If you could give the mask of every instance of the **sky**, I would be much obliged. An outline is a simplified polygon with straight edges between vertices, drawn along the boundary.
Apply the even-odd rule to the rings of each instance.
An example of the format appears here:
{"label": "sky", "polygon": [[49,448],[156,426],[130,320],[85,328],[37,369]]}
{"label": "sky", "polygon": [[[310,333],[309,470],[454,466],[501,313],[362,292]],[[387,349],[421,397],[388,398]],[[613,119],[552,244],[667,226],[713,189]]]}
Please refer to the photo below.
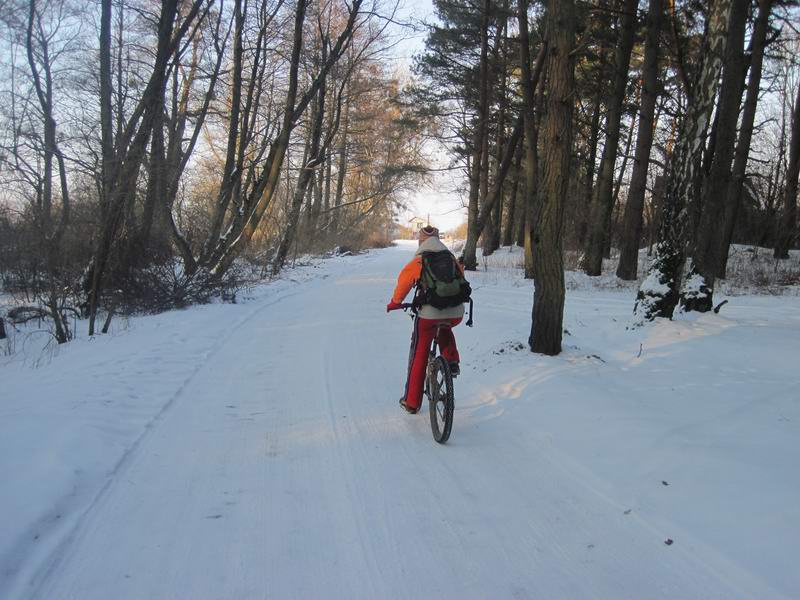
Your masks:
{"label": "sky", "polygon": [[[429,220],[431,224],[443,230],[453,229],[466,220],[466,210],[463,205],[461,197],[457,191],[463,179],[462,170],[446,171],[449,160],[443,149],[432,145],[430,149],[430,168],[439,170],[432,173],[428,181],[413,192],[405,195],[402,199],[406,207],[397,217],[398,222],[405,224],[414,216]],[[410,22],[417,25],[416,29],[396,27],[396,35],[404,38],[394,47],[393,52],[399,71],[410,71],[414,54],[424,51],[425,31],[419,25],[434,18],[434,12],[431,0],[401,0],[402,5],[398,12],[397,20],[401,22]]]}

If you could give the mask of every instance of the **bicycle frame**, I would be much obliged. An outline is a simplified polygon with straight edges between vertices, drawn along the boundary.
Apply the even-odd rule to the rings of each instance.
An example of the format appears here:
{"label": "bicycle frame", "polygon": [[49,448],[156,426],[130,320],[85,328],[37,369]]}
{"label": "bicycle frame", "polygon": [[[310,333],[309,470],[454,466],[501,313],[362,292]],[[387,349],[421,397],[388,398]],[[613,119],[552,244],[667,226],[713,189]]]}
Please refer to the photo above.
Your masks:
{"label": "bicycle frame", "polygon": [[[438,338],[442,329],[452,329],[452,324],[445,322],[437,323],[432,346],[429,353],[432,359],[437,356],[438,346]],[[403,303],[400,308],[405,312],[411,309],[411,318],[414,319],[420,318],[418,312],[417,308],[414,304],[408,303]]]}
{"label": "bicycle frame", "polygon": [[[429,351],[424,388],[424,393],[428,400],[432,432],[435,441],[441,444],[446,443],[452,430],[454,405],[453,380],[449,364],[440,353],[439,336],[443,329],[452,329],[452,324],[446,321],[438,321],[435,326],[435,334]],[[413,319],[420,318],[416,307],[412,304],[405,303],[397,307],[407,311],[411,308]],[[437,380],[437,374],[441,375],[442,381]]]}
{"label": "bicycle frame", "polygon": [[432,347],[430,353],[431,357],[437,357],[438,345],[439,341],[438,340],[439,335],[442,329],[450,329],[453,327],[448,323],[440,323],[436,325],[435,335],[434,335]]}

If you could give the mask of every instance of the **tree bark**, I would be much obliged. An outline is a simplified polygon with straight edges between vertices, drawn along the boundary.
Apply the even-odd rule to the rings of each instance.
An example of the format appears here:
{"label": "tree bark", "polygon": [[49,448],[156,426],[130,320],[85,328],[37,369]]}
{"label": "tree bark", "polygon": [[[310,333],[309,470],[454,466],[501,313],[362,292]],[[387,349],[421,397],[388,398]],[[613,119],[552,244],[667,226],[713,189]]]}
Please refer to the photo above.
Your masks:
{"label": "tree bark", "polygon": [[720,261],[716,273],[717,277],[724,278],[726,274],[728,255],[741,202],[755,119],[756,110],[759,96],[768,29],[768,23],[774,0],[759,0],[759,10],[751,40],[752,45],[750,71],[742,114],[741,125],[731,177],[730,187],[728,187],[724,216],[722,247],[719,252]]}
{"label": "tree bark", "polygon": [[[532,232],[535,215],[535,205],[537,201],[538,166],[538,130],[536,120],[534,89],[532,82],[529,27],[528,22],[528,0],[520,0],[518,4],[518,17],[521,75],[521,84],[523,99],[522,115],[523,119],[525,146],[525,159],[524,168],[525,176],[523,208],[524,212],[523,227],[523,239],[525,262],[525,278],[533,278],[534,267],[533,262],[533,247]],[[540,50],[543,66],[547,56],[548,39],[545,39]]]}
{"label": "tree bark", "polygon": [[[613,189],[611,208],[608,216],[609,220],[606,226],[607,234],[603,251],[603,258],[607,259],[611,258],[611,251],[616,221],[614,215],[618,204],[624,177],[629,159],[633,137],[633,132],[636,127],[636,116],[634,115],[631,120],[628,129],[620,168],[618,169]],[[637,96],[637,103],[640,101]]]}
{"label": "tree bark", "polygon": [[476,270],[477,266],[476,250],[479,233],[478,229],[479,201],[484,161],[484,150],[487,131],[488,112],[489,108],[488,103],[488,43],[489,15],[491,8],[491,0],[484,0],[482,5],[481,24],[481,43],[479,69],[479,98],[477,118],[470,164],[469,179],[470,183],[469,194],[467,232],[468,240],[474,239],[474,243],[465,244],[463,256],[463,265],[466,270]]}
{"label": "tree bark", "polygon": [[331,223],[331,234],[335,240],[338,236],[340,224],[340,206],[341,208],[344,192],[344,184],[347,167],[347,144],[349,129],[349,124],[350,102],[347,102],[344,109],[344,119],[338,148],[337,177],[336,188],[334,196],[334,207]]}
{"label": "tree bark", "polygon": [[719,103],[716,113],[713,157],[708,177],[703,188],[703,197],[698,229],[695,235],[692,256],[692,267],[688,276],[695,279],[682,298],[683,309],[687,311],[707,312],[713,308],[713,294],[717,270],[720,262],[724,229],[718,225],[724,213],[725,195],[730,185],[731,167],[735,146],[737,125],[745,71],[744,42],[748,7],[751,0],[732,0]]}
{"label": "tree bark", "polygon": [[[529,343],[532,351],[549,355],[560,354],[563,331],[563,315],[565,292],[562,244],[563,216],[570,173],[569,169],[571,152],[574,81],[575,8],[573,0],[562,0],[548,5],[545,19],[549,40],[547,53],[548,90],[546,115],[543,124],[543,144],[547,151],[543,159],[542,183],[535,212],[532,241],[535,279],[535,287]],[[521,43],[523,27],[527,31],[527,2],[523,0],[525,5],[524,19],[520,18]],[[530,89],[524,96],[526,106],[531,107],[532,94]]]}
{"label": "tree bark", "polygon": [[689,206],[691,202],[698,158],[701,154],[715,100],[720,70],[724,56],[731,0],[715,0],[709,15],[709,22],[702,50],[702,59],[695,83],[691,91],[686,113],[682,119],[676,147],[671,157],[668,179],[664,199],[655,258],[650,267],[648,275],[640,287],[634,309],[637,322],[650,321],[658,317],[671,318],[679,298],[679,288],[685,260],[685,233]]}
{"label": "tree bark", "polygon": [[[43,118],[43,137],[41,186],[37,191],[39,205],[35,206],[38,228],[39,240],[47,275],[47,290],[42,290],[43,299],[53,320],[56,340],[59,344],[67,342],[70,338],[68,323],[59,306],[60,289],[62,285],[59,281],[59,260],[61,248],[61,240],[69,222],[71,206],[64,158],[57,142],[57,125],[53,112],[53,89],[52,62],[49,45],[49,39],[42,30],[40,15],[36,7],[36,2],[32,0],[29,5],[26,39],[26,52],[35,92]],[[53,225],[53,180],[54,160],[58,171],[61,196],[61,215],[58,225]],[[34,51],[34,43],[38,47],[39,55],[38,63]],[[34,42],[34,28],[37,32]]]}
{"label": "tree bark", "polygon": [[111,0],[102,0],[101,7],[101,21],[99,42],[100,76],[100,87],[101,145],[101,206],[106,204],[110,193],[110,179],[113,169],[114,153],[112,119],[112,103],[111,64],[111,30],[112,4]]}
{"label": "tree bark", "polygon": [[518,144],[517,150],[515,154],[513,169],[514,174],[512,187],[503,229],[502,246],[511,246],[514,242],[515,228],[518,215],[518,200],[521,196],[519,193],[519,188],[521,169],[522,151],[522,146]]}
{"label": "tree bark", "polygon": [[242,174],[240,170],[235,168],[241,130],[240,125],[240,118],[243,76],[243,39],[246,13],[242,6],[242,0],[234,0],[234,32],[232,53],[233,57],[232,80],[230,94],[230,112],[228,116],[228,136],[225,159],[219,191],[217,197],[216,208],[210,230],[200,262],[206,262],[218,241],[224,221],[236,184],[241,178]]}
{"label": "tree bark", "polygon": [[643,221],[643,210],[650,156],[656,123],[654,118],[657,99],[659,94],[658,65],[661,26],[663,19],[663,0],[650,0],[647,21],[643,69],[642,99],[634,162],[623,219],[620,258],[616,275],[623,280],[636,280],[638,268],[638,252],[641,241]]}
{"label": "tree bark", "polygon": [[[307,194],[308,188],[315,178],[315,168],[319,166],[320,160],[322,131],[325,113],[326,83],[323,79],[317,99],[313,106],[311,118],[312,122],[307,147],[307,153],[300,171],[290,211],[284,231],[272,264],[272,276],[277,275],[283,267],[290,247],[295,240],[300,219],[300,214],[303,202]],[[309,214],[313,215],[315,199],[312,195]],[[323,45],[323,63],[325,59],[325,50]]]}
{"label": "tree bark", "polygon": [[607,132],[592,204],[590,223],[583,267],[587,275],[596,276],[601,275],[603,254],[610,227],[613,198],[614,168],[618,152],[622,111],[628,79],[630,61],[634,38],[638,0],[624,0],[620,32],[615,57],[615,68],[613,94],[609,103],[606,127]]}
{"label": "tree bark", "polygon": [[586,172],[583,195],[585,204],[579,212],[578,219],[576,240],[579,247],[585,247],[589,225],[590,214],[592,209],[592,201],[595,179],[597,152],[599,143],[603,93],[606,83],[607,72],[606,63],[607,48],[603,39],[599,51],[596,90],[592,108],[592,113],[589,130],[588,149],[585,165]]}
{"label": "tree bark", "polygon": [[789,148],[789,160],[786,171],[784,195],[784,207],[779,226],[774,253],[775,259],[785,259],[789,257],[789,251],[794,245],[797,235],[797,207],[798,177],[800,173],[800,83],[796,95],[792,119],[791,132]]}
{"label": "tree bark", "polygon": [[[502,164],[504,160],[504,151],[506,138],[507,94],[507,42],[508,0],[505,0],[499,10],[497,37],[493,59],[495,69],[500,71],[500,83],[496,101],[499,105],[497,124],[495,168],[493,188],[497,191],[498,196],[495,200],[493,208],[488,214],[483,234],[483,255],[488,256],[499,248],[500,244],[504,194],[505,173],[502,180],[498,181]],[[514,153],[515,148],[509,151]]]}

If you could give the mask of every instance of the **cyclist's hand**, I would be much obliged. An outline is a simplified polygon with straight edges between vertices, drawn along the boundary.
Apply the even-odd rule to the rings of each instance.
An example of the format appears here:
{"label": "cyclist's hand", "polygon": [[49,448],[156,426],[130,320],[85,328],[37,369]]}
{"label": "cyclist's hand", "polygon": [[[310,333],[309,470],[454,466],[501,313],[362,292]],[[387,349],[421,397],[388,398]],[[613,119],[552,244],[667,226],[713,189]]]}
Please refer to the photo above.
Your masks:
{"label": "cyclist's hand", "polygon": [[402,304],[396,302],[392,300],[391,302],[387,304],[386,309],[387,313],[393,310],[395,310],[403,308]]}

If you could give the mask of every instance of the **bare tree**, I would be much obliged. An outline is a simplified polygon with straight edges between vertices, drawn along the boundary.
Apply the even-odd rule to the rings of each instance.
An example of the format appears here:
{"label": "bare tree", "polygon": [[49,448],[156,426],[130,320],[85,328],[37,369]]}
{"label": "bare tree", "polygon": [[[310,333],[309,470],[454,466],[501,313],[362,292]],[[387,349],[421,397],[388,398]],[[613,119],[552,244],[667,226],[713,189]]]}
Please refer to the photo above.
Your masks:
{"label": "bare tree", "polygon": [[292,131],[314,98],[328,73],[343,54],[351,42],[353,33],[358,23],[362,0],[356,0],[349,8],[347,20],[320,69],[316,74],[307,90],[298,97],[298,78],[303,39],[303,30],[308,0],[301,0],[295,9],[293,43],[289,63],[289,77],[281,124],[258,175],[239,210],[228,219],[230,223],[225,232],[215,242],[214,250],[207,255],[205,265],[215,277],[219,277],[226,271],[252,238],[277,191],[282,166],[287,152]]}
{"label": "bare tree", "polygon": [[[168,65],[190,28],[194,27],[196,19],[204,18],[208,10],[208,0],[193,0],[184,18],[178,15],[178,0],[165,0],[161,3],[157,31],[157,45],[152,70],[144,90],[133,112],[121,132],[117,132],[118,143],[116,149],[107,144],[112,135],[107,131],[102,133],[103,145],[103,193],[101,200],[103,211],[98,243],[92,263],[89,290],[89,335],[95,334],[95,322],[112,247],[117,237],[126,207],[132,202],[136,188],[136,184],[153,128],[161,117]],[[112,94],[110,77],[102,76],[100,96],[104,116]],[[110,27],[104,18],[101,27],[101,48],[110,47]],[[111,10],[111,0],[102,0],[107,6],[102,9],[104,15]],[[111,127],[107,117],[101,120],[101,127]]]}
{"label": "bare tree", "polygon": [[[29,5],[26,40],[26,54],[36,96],[38,100],[43,132],[42,160],[43,164],[41,179],[36,187],[38,228],[49,281],[45,302],[54,324],[56,340],[60,343],[68,341],[71,336],[67,320],[59,303],[58,255],[62,239],[70,218],[70,200],[64,156],[57,141],[57,125],[54,115],[53,77],[52,72],[53,65],[49,41],[54,32],[47,32],[35,0],[31,0]],[[61,204],[61,215],[54,226],[54,200],[53,179],[54,163],[57,170]],[[54,29],[61,25],[57,18]]]}

